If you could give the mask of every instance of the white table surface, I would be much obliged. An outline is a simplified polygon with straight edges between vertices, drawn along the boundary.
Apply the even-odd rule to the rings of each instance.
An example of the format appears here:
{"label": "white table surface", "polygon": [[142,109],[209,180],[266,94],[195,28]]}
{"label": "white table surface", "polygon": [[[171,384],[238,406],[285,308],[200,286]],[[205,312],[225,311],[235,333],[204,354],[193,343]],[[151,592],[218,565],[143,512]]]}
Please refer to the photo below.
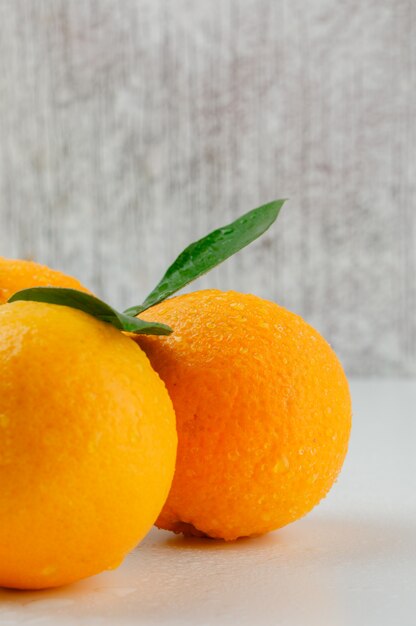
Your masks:
{"label": "white table surface", "polygon": [[0,626],[13,626],[17,624],[50,625],[156,625],[211,625],[366,626],[416,626],[416,381],[352,381],[354,420],[350,451],[341,476],[326,500],[306,518],[281,530],[261,538],[229,543],[185,539],[154,529],[119,569],[61,589],[39,592],[23,592],[0,590]]}

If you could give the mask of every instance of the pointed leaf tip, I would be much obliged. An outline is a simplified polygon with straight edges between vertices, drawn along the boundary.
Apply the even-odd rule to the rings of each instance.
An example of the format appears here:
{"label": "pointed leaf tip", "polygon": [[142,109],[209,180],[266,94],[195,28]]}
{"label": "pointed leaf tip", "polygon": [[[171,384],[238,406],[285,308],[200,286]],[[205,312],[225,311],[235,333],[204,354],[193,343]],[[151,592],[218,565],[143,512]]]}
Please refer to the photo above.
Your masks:
{"label": "pointed leaf tip", "polygon": [[156,286],[141,305],[131,307],[124,312],[129,315],[136,315],[169,297],[190,283],[215,267],[262,235],[273,223],[277,218],[286,198],[270,202],[254,209],[243,215],[231,223],[213,231],[206,236],[189,245],[174,261]]}

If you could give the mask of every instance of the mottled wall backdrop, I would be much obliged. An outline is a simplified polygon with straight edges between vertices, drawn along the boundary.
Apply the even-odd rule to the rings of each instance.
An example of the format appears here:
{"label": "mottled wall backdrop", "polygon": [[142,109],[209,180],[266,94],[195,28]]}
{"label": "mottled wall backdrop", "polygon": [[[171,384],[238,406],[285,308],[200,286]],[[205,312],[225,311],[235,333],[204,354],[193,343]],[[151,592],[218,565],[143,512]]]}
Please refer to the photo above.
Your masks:
{"label": "mottled wall backdrop", "polygon": [[275,227],[261,240],[198,283],[198,287],[214,286],[253,292],[275,300],[300,313],[325,334],[341,356],[349,372],[358,375],[416,374],[416,165],[416,3],[412,0],[75,0],[0,0],[0,255],[30,257],[75,274],[99,294],[118,305],[138,303],[159,277],[168,262],[191,240],[247,210],[278,196],[291,198]]}

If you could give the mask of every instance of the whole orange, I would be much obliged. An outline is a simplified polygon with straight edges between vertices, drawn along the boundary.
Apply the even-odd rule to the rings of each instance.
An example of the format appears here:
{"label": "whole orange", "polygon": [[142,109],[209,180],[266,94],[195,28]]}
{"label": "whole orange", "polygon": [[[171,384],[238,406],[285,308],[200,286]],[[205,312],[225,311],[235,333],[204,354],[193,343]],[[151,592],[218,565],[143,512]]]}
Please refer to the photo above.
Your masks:
{"label": "whole orange", "polygon": [[23,588],[41,588],[62,585],[116,566],[147,532],[156,520],[168,493],[174,470],[177,440],[173,407],[165,387],[140,348],[115,328],[80,311],[57,305],[29,302],[0,305],[0,586]]}
{"label": "whole orange", "polygon": [[77,289],[83,291],[88,291],[78,280],[74,278],[40,264],[30,261],[19,259],[8,259],[0,256],[0,304],[4,303],[16,292],[23,289],[40,286],[53,286]]}
{"label": "whole orange", "polygon": [[346,455],[351,425],[351,406],[348,384],[340,363],[328,343],[299,316],[273,303],[252,295],[214,290],[205,290],[170,299],[141,314],[142,318],[167,323],[175,330],[170,337],[141,337],[137,339],[166,385],[176,410],[178,437],[178,456],[174,479],[168,499],[157,521],[159,527],[187,534],[204,535],[230,540],[243,536],[257,535],[283,526],[305,515],[325,496],[338,475]]}

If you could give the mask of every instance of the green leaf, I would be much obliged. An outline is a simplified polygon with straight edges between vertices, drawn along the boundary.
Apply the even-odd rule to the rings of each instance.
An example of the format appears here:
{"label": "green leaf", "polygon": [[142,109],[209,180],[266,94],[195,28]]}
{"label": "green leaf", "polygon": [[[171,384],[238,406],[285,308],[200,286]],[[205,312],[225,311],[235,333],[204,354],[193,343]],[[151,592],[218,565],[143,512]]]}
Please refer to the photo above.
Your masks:
{"label": "green leaf", "polygon": [[118,312],[106,303],[91,295],[74,289],[54,287],[36,287],[19,291],[12,295],[8,302],[22,301],[29,301],[44,302],[78,309],[96,318],[101,321],[111,324],[118,329],[138,334],[168,335],[173,331],[170,327],[161,323],[149,322]]}
{"label": "green leaf", "polygon": [[169,297],[249,244],[265,232],[275,221],[286,199],[280,199],[261,206],[245,214],[233,222],[212,232],[199,240],[191,244],[182,252],[168,269],[162,279],[147,297],[142,305],[131,307],[124,312],[129,315],[136,315]]}

